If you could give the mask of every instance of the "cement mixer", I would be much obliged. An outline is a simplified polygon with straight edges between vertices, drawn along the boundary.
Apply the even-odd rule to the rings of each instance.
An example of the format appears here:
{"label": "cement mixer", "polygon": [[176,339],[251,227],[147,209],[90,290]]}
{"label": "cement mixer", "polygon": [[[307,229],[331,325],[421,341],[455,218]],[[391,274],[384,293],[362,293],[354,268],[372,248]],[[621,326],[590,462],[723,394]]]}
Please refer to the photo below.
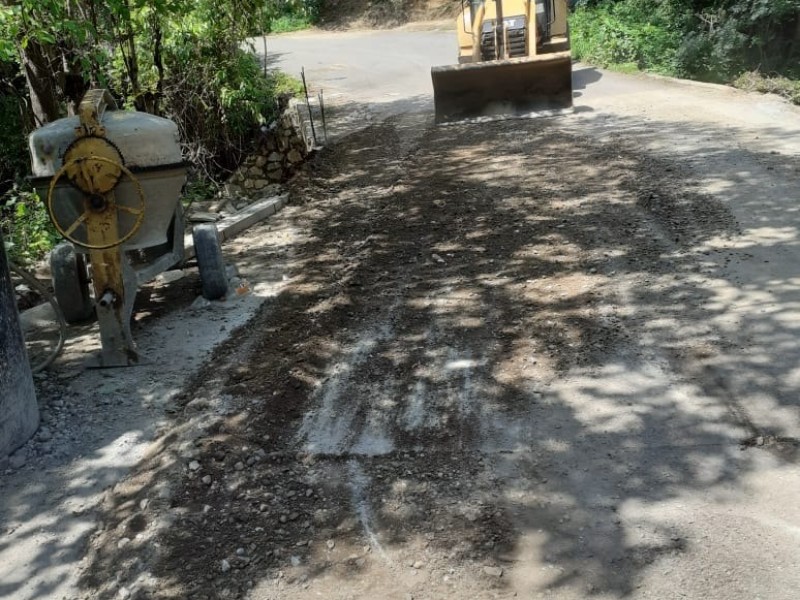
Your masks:
{"label": "cement mixer", "polygon": [[[187,166],[182,160],[177,127],[172,121],[142,112],[116,110],[114,99],[104,90],[90,90],[80,104],[78,116],[56,120],[33,132],[29,138],[34,188],[46,202],[48,213],[56,229],[68,241],[51,252],[51,265],[56,298],[67,320],[73,322],[84,320],[96,312],[100,327],[102,350],[90,365],[104,367],[131,366],[142,361],[131,333],[130,322],[138,286],[183,261],[185,224],[180,198],[187,174]],[[203,296],[217,300],[227,292],[227,277],[216,228],[212,223],[194,227],[194,245],[203,288]]]}

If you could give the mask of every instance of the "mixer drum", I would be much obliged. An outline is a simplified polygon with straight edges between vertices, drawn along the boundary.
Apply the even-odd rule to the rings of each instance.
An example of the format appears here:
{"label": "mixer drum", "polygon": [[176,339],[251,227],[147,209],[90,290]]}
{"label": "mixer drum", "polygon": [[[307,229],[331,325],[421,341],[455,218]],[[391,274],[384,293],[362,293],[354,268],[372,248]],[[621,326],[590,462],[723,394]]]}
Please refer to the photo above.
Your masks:
{"label": "mixer drum", "polygon": [[[125,250],[142,249],[167,243],[169,227],[179,201],[181,190],[186,180],[186,164],[182,162],[177,125],[170,120],[140,112],[108,110],[102,114],[102,125],[105,129],[103,140],[115,147],[122,164],[133,173],[141,186],[145,203],[143,221],[137,232],[123,244]],[[75,116],[57,120],[38,129],[29,136],[29,147],[32,160],[32,182],[41,198],[46,198],[52,177],[63,167],[65,154],[76,142],[76,131],[81,125],[79,117]],[[53,211],[60,223],[74,223],[84,212],[84,193],[72,185],[65,176],[56,183]],[[123,175],[114,189],[115,203],[136,210],[141,201],[137,184]],[[120,230],[129,230],[136,219],[134,213],[119,212]],[[86,232],[80,228],[75,233],[75,237],[85,236]]]}

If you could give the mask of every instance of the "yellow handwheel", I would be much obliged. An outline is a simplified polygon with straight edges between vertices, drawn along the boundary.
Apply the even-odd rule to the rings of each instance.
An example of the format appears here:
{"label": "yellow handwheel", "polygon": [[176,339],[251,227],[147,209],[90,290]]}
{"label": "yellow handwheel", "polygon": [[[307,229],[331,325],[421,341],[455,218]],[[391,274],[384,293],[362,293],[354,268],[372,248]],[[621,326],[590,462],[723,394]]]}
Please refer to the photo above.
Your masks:
{"label": "yellow handwheel", "polygon": [[[53,177],[49,187],[46,204],[49,216],[57,231],[66,239],[84,248],[95,250],[105,250],[122,244],[133,236],[139,229],[143,222],[145,211],[145,196],[140,182],[127,167],[109,158],[94,155],[86,157],[80,157],[67,161]],[[137,207],[133,207],[117,204],[111,191],[103,193],[87,193],[84,198],[84,211],[75,221],[65,227],[59,222],[54,209],[54,193],[57,182],[73,167],[80,167],[82,171],[87,171],[88,164],[94,161],[109,164],[126,175],[135,186],[139,202]],[[103,217],[107,211],[123,212],[134,215],[137,219],[126,233],[107,243],[99,244],[94,244],[89,241],[83,242],[72,235],[82,225],[86,225],[90,219]]]}

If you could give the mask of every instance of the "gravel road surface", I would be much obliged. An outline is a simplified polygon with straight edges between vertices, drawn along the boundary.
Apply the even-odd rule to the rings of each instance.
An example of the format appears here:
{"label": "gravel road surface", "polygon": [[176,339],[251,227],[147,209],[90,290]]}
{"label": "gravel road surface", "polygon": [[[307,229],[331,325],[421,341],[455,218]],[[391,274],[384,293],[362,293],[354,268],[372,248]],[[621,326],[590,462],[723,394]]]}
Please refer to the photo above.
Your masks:
{"label": "gravel road surface", "polygon": [[268,40],[268,63],[294,74],[303,66],[314,91],[324,89],[332,140],[290,184],[291,206],[227,251],[254,285],[269,286],[256,315],[233,333],[169,400],[170,415],[132,473],[106,492],[76,585],[65,598],[394,598],[719,599],[794,599],[800,586],[800,370],[800,275],[798,271],[800,111],[774,98],[648,77],[620,75],[575,65],[575,114],[558,118],[435,127],[428,68],[452,61],[454,41],[447,32],[394,31],[281,36]]}

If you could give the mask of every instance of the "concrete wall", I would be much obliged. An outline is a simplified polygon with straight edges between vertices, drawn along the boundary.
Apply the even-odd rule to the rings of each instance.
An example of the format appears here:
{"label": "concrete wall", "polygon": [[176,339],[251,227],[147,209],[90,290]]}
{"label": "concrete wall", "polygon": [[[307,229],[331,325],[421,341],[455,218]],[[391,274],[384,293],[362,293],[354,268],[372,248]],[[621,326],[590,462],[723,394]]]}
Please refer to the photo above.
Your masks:
{"label": "concrete wall", "polygon": [[34,387],[22,332],[20,326],[14,291],[11,279],[2,237],[0,235],[0,458],[7,456],[27,441],[38,428],[39,416]]}

